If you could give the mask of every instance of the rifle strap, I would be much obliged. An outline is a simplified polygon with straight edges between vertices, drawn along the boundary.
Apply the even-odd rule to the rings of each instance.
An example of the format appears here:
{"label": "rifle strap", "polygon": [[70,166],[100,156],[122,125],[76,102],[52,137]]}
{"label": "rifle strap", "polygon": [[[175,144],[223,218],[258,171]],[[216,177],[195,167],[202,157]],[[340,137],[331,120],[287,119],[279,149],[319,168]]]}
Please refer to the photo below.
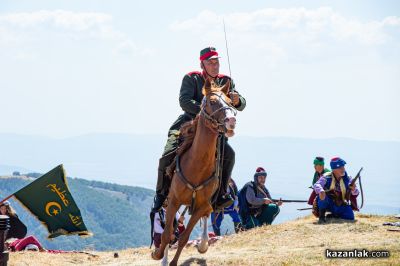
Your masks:
{"label": "rifle strap", "polygon": [[260,188],[260,185],[259,187],[256,183],[255,185],[256,185],[258,190],[267,198],[268,198],[268,196],[264,190]]}

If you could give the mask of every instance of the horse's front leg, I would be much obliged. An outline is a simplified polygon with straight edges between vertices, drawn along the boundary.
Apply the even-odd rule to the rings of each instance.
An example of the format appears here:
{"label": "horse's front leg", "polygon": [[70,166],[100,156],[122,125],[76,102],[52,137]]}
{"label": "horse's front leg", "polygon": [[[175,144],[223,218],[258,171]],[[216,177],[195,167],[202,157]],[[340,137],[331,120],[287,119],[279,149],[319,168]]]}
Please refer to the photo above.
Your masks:
{"label": "horse's front leg", "polygon": [[170,264],[170,266],[176,266],[181,253],[183,248],[185,247],[187,243],[191,233],[194,227],[200,218],[204,215],[204,211],[201,211],[197,208],[190,218],[185,230],[182,233],[179,238],[178,244],[178,248],[173,259]]}
{"label": "horse's front leg", "polygon": [[209,241],[207,226],[208,217],[206,216],[205,216],[201,218],[202,220],[203,229],[201,238],[201,242],[200,243],[197,247],[199,253],[203,253],[207,252],[208,248],[208,239]]}
{"label": "horse's front leg", "polygon": [[153,259],[158,260],[162,259],[164,256],[164,250],[169,247],[168,246],[171,240],[171,236],[173,231],[173,222],[177,211],[179,207],[180,206],[177,206],[176,202],[172,200],[170,200],[166,211],[166,221],[164,231],[162,234],[160,247],[154,251],[153,251],[151,255]]}
{"label": "horse's front leg", "polygon": [[163,266],[168,266],[168,253],[169,245],[166,245],[165,249],[164,250],[164,254],[161,264]]}

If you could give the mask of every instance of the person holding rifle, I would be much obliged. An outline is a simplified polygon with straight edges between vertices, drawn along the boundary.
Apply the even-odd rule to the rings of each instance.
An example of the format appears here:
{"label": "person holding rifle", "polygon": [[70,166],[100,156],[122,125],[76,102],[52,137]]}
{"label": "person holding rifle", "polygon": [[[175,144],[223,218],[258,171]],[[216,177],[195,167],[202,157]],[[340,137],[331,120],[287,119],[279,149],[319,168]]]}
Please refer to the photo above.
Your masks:
{"label": "person holding rifle", "polygon": [[279,205],[280,206],[282,205],[282,201],[274,202],[268,190],[265,185],[267,174],[263,167],[258,167],[254,176],[254,180],[246,184],[242,189],[246,191],[245,198],[248,206],[249,211],[249,215],[245,225],[246,229],[253,228],[257,226],[261,226],[265,224],[270,225],[274,220],[280,211]]}
{"label": "person holding rifle", "polygon": [[[351,205],[347,203],[350,199],[349,197],[358,197],[359,192],[352,178],[348,176],[345,168],[346,162],[339,157],[331,158],[330,165],[332,172],[325,173],[313,186],[315,192],[317,195],[317,204],[319,215],[319,223],[326,223],[325,216],[327,210],[331,212],[333,217],[349,220],[354,220],[354,213]],[[357,178],[360,174],[357,174]]]}

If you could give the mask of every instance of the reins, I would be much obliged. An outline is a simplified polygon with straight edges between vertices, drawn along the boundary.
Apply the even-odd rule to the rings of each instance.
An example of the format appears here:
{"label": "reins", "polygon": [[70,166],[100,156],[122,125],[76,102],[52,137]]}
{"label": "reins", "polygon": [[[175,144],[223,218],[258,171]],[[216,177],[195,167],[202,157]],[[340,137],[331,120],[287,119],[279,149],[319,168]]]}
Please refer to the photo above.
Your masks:
{"label": "reins", "polygon": [[218,113],[225,110],[230,109],[234,113],[235,117],[237,113],[236,107],[235,109],[230,103],[226,102],[220,94],[213,92],[209,94],[211,95],[215,95],[216,96],[225,103],[226,103],[226,106],[223,106],[219,108],[210,114],[208,114],[205,108],[207,100],[207,98],[204,98],[201,107],[200,115],[204,117],[206,121],[210,122],[213,126],[213,128],[218,129],[219,134],[220,133],[225,133],[225,131],[224,122],[221,122],[213,116]]}
{"label": "reins", "polygon": [[217,149],[215,166],[215,170],[212,175],[198,185],[195,185],[186,178],[182,171],[180,164],[180,157],[178,154],[176,157],[176,172],[178,176],[188,189],[192,190],[192,198],[189,211],[192,213],[194,212],[196,195],[198,191],[202,189],[216,179],[218,179],[219,183],[218,188],[220,188],[221,184],[221,178],[223,166],[223,160],[222,160],[224,153],[225,139],[223,135],[227,132],[223,122],[219,122],[214,116],[218,113],[226,109],[230,109],[234,112],[235,116],[237,112],[235,108],[225,101],[220,94],[212,92],[211,95],[216,95],[221,100],[227,104],[227,106],[223,106],[219,108],[210,114],[209,115],[205,109],[207,100],[205,99],[202,104],[200,114],[205,120],[210,122],[214,129],[216,129],[219,134],[217,141]]}

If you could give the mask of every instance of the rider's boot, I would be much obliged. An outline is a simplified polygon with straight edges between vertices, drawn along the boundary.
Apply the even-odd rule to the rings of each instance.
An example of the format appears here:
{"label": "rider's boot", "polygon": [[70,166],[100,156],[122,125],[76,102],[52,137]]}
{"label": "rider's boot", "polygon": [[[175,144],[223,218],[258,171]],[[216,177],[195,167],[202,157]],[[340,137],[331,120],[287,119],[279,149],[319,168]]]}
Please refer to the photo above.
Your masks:
{"label": "rider's boot", "polygon": [[164,168],[160,167],[158,170],[158,178],[157,182],[156,193],[152,207],[151,212],[154,213],[158,212],[161,208],[164,202],[168,196],[169,190],[171,184],[171,180],[167,175],[166,177]]}

